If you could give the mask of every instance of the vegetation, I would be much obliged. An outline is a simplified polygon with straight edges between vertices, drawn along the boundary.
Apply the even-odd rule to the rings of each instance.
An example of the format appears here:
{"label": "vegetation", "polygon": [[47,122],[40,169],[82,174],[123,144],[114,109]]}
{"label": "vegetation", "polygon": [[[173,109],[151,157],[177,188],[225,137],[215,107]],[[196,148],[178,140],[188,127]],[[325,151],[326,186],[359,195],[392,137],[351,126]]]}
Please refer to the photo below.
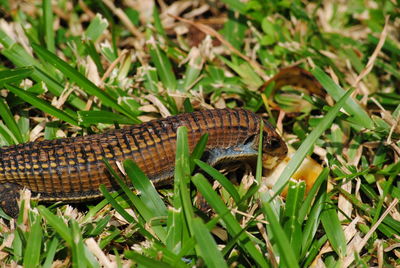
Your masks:
{"label": "vegetation", "polygon": [[[121,181],[121,193],[109,193],[102,187],[105,200],[81,206],[62,204],[46,205],[29,202],[29,194],[25,192],[19,217],[16,221],[0,213],[0,263],[4,266],[17,264],[26,267],[126,267],[130,265],[142,267],[305,267],[313,265],[332,267],[400,266],[400,217],[398,200],[400,196],[400,91],[400,42],[399,38],[400,8],[397,1],[264,1],[260,0],[186,1],[53,1],[47,0],[22,2],[0,0],[0,118],[0,145],[9,145],[27,142],[42,137],[49,139],[102,132],[112,128],[204,108],[241,107],[268,116],[268,120],[278,128],[287,143],[296,151],[271,190],[264,187],[261,164],[254,173],[245,165],[238,171],[223,174],[198,160],[206,141],[206,136],[191,155],[188,149],[186,128],[179,128],[174,185],[157,191],[132,160],[122,163],[137,192],[133,192]],[[306,183],[289,180],[305,157],[312,157],[324,168],[306,194]],[[199,192],[211,208],[205,212],[195,203]],[[288,185],[286,197],[278,195]],[[193,172],[195,164],[202,173]],[[296,65],[302,68],[283,68]]]}

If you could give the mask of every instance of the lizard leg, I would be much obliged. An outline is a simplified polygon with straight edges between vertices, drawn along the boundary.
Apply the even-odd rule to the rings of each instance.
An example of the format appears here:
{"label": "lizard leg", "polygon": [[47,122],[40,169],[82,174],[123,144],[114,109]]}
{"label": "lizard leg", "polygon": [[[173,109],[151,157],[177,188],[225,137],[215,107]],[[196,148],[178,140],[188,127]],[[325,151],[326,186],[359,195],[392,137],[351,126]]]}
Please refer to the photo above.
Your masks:
{"label": "lizard leg", "polygon": [[23,188],[19,185],[14,183],[5,182],[7,183],[0,183],[0,206],[3,210],[5,213],[14,218],[18,217],[19,210],[17,201],[19,197],[19,191]]}

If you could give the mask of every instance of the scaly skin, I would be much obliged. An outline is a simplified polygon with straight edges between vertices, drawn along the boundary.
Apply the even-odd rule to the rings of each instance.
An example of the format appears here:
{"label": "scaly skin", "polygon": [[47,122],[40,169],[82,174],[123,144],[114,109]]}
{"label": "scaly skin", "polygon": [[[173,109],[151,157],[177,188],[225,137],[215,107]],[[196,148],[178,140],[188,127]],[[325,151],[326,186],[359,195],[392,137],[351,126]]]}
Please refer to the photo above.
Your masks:
{"label": "scaly skin", "polygon": [[[188,130],[188,136],[190,151],[194,148],[202,135],[208,133],[209,137],[206,149],[207,153],[204,160],[213,165],[226,161],[251,159],[256,157],[259,139],[261,117],[249,111],[238,109],[217,109],[194,112],[152,121],[138,125],[105,133],[80,137],[41,141],[0,148],[0,205],[8,214],[15,215],[19,212],[16,203],[19,189],[25,187],[31,190],[34,198],[44,201],[60,201],[77,202],[100,197],[99,187],[102,183],[110,190],[118,190],[118,185],[109,174],[102,159],[107,159],[117,171],[117,161],[121,162],[126,159],[132,159],[147,175],[156,185],[166,184],[171,181],[174,169],[174,165],[176,141],[176,131],[179,126],[186,126]],[[281,161],[287,153],[286,145],[272,127],[264,122],[263,158],[273,162]]]}

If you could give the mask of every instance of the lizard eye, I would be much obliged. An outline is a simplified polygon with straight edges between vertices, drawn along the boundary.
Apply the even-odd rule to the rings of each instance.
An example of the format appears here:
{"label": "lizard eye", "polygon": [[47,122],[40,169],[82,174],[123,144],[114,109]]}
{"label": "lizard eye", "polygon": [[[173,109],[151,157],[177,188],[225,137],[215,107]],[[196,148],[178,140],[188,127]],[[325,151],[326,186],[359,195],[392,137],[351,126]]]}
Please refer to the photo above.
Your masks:
{"label": "lizard eye", "polygon": [[280,147],[281,145],[280,141],[277,139],[274,138],[270,140],[270,148],[272,149],[276,149]]}

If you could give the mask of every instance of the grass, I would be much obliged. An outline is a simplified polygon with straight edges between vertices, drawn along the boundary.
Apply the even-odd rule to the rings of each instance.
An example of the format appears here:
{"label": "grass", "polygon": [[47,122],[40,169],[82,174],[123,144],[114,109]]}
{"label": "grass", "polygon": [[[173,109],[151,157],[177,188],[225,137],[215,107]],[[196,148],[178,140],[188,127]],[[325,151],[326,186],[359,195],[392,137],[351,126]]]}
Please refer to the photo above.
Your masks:
{"label": "grass", "polygon": [[[296,151],[270,191],[263,184],[265,177],[259,161],[255,174],[246,165],[236,172],[223,173],[199,160],[209,137],[204,136],[194,151],[189,153],[186,128],[179,128],[173,187],[156,190],[143,172],[130,159],[122,163],[129,179],[121,178],[110,168],[122,189],[116,194],[101,188],[105,199],[79,210],[68,204],[38,204],[25,197],[19,218],[15,220],[0,212],[0,266],[19,265],[26,267],[123,267],[129,265],[141,267],[305,267],[313,265],[367,267],[400,267],[400,218],[398,201],[400,197],[400,110],[399,73],[400,43],[397,34],[400,7],[394,1],[304,2],[296,1],[278,2],[225,0],[217,3],[200,0],[197,5],[191,1],[160,4],[122,3],[117,7],[110,1],[57,1],[33,1],[17,10],[12,1],[0,0],[0,44],[0,145],[12,145],[34,140],[41,136],[52,138],[88,134],[178,113],[213,107],[241,107],[265,115],[281,131],[286,142]],[[290,179],[307,156],[314,159],[324,168],[311,186]],[[311,73],[298,75],[292,69],[279,70],[295,64]],[[207,202],[208,213],[200,209],[202,200]],[[186,8],[167,9],[173,5]],[[273,82],[265,83],[277,73]],[[134,185],[134,193],[126,184]]]}

